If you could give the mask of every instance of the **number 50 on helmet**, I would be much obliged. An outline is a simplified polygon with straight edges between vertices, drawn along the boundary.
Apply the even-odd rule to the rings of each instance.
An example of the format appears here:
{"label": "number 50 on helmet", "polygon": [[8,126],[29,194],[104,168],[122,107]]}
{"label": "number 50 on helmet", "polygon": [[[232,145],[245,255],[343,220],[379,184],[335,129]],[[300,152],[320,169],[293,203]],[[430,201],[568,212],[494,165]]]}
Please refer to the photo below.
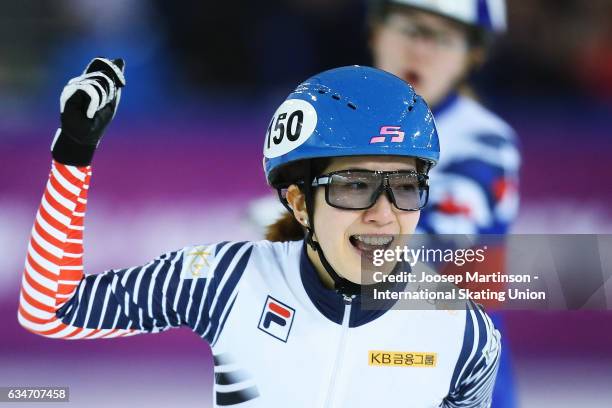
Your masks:
{"label": "number 50 on helmet", "polygon": [[360,66],[348,66],[325,71],[308,79],[299,85],[276,110],[269,124],[264,142],[263,163],[268,184],[275,188],[279,188],[294,180],[287,180],[287,169],[296,163],[314,159],[353,156],[389,156],[410,157],[417,158],[425,172],[437,163],[439,156],[439,141],[432,113],[423,99],[415,93],[411,86],[396,76],[375,68]]}

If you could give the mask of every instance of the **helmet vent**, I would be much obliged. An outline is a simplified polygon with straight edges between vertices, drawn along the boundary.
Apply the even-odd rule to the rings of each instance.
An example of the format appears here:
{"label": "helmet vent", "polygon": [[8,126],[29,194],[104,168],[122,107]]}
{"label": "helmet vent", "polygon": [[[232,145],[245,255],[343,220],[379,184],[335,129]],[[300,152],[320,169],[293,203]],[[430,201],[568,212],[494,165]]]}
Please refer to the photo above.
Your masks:
{"label": "helmet vent", "polygon": [[[320,94],[326,94],[330,91],[329,90],[325,88],[320,88],[316,91]],[[348,107],[353,110],[357,110],[357,106],[353,103],[349,101],[348,103],[347,101],[347,107]],[[331,95],[332,99],[339,101],[341,100],[341,96],[339,94],[335,93]]]}
{"label": "helmet vent", "polygon": [[412,111],[417,102],[416,98],[413,98],[412,103],[413,101],[412,106],[411,104],[408,108],[408,111]]}

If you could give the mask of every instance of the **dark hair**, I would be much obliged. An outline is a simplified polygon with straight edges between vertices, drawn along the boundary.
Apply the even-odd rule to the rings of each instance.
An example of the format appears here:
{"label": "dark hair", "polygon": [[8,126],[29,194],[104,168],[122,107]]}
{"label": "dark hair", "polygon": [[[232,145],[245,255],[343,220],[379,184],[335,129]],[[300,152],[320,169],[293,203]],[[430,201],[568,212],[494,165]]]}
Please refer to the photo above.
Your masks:
{"label": "dark hair", "polygon": [[274,242],[299,241],[305,237],[305,230],[301,224],[294,217],[293,213],[286,211],[280,218],[266,228],[265,239]]}

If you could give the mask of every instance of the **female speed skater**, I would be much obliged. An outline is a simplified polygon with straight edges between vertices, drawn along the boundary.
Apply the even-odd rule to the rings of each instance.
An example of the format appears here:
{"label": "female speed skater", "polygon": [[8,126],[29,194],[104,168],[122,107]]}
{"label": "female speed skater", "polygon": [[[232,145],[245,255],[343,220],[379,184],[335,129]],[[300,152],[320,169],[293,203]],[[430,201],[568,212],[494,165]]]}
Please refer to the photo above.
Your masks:
{"label": "female speed skater", "polygon": [[429,196],[428,172],[439,159],[438,135],[428,104],[405,82],[392,74],[373,68],[354,66],[324,71],[299,84],[273,114],[264,142],[264,169],[267,180],[304,230],[302,241],[221,242],[191,246],[163,254],[145,265],[93,274],[83,272],[83,225],[92,173],[91,161],[106,127],[114,117],[124,81],[123,61],[95,58],[81,75],[68,83],[61,95],[61,126],[53,140],[51,173],[32,230],[23,277],[18,318],[23,328],[49,338],[92,339],[128,336],[187,326],[211,346],[215,367],[214,406],[275,407],[363,407],[367,406],[456,407],[490,407],[501,347],[499,333],[483,310],[471,302],[455,313],[439,310],[397,310],[390,307],[377,310],[362,309],[361,256],[389,246],[398,234],[412,235]]}

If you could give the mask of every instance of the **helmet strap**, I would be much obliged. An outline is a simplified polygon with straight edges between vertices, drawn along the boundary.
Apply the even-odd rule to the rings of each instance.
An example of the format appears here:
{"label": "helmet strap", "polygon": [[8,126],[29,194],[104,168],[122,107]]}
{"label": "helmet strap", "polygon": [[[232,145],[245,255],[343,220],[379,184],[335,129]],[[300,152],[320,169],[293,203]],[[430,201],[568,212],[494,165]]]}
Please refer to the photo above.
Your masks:
{"label": "helmet strap", "polygon": [[338,275],[327,260],[318,242],[312,239],[314,231],[309,226],[307,234],[306,241],[317,254],[324,268],[334,282],[334,290],[340,294],[352,297],[354,295],[361,293],[361,285],[348,280]]}
{"label": "helmet strap", "polygon": [[361,293],[361,285],[350,281],[338,275],[326,258],[320,245],[313,237],[315,233],[314,226],[314,197],[312,185],[313,178],[311,172],[311,165],[309,164],[306,170],[304,188],[305,201],[308,217],[307,233],[305,239],[307,243],[317,254],[325,270],[333,280],[335,291],[342,295],[351,296]]}

